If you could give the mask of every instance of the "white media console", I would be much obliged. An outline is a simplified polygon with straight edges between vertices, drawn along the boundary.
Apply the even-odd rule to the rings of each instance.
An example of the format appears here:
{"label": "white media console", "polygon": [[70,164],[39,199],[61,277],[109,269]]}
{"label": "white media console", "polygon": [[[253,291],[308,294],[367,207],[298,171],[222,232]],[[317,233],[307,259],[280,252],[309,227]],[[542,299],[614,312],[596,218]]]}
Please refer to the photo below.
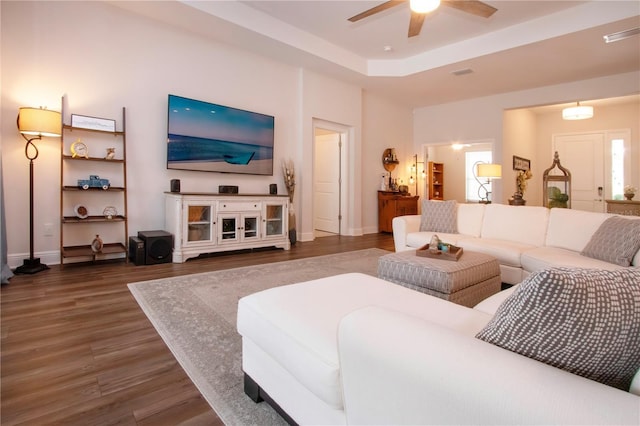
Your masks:
{"label": "white media console", "polygon": [[206,193],[176,193],[166,192],[165,197],[165,229],[174,235],[173,263],[181,263],[190,258],[207,253],[273,246],[289,250],[291,245],[288,236],[289,198],[285,195],[258,195]]}

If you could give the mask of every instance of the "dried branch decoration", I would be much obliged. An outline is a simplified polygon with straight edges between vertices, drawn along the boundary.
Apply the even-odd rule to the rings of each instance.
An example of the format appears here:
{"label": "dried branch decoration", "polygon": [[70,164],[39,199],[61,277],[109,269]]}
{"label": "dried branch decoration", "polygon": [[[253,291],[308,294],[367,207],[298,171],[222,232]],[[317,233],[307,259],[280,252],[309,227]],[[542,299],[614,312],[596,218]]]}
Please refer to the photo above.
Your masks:
{"label": "dried branch decoration", "polygon": [[295,178],[293,162],[291,159],[287,161],[283,161],[282,164],[284,179],[284,181],[291,204],[293,201],[295,186]]}

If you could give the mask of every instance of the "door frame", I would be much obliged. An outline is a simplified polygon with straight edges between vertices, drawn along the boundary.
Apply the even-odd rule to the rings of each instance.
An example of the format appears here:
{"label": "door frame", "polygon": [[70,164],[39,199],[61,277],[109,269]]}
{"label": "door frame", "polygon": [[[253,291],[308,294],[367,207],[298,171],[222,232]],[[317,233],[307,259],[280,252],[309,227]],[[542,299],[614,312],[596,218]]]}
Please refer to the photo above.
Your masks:
{"label": "door frame", "polygon": [[[315,177],[316,161],[315,157],[316,139],[316,129],[332,132],[340,135],[339,166],[339,194],[338,198],[339,230],[339,235],[345,235],[345,226],[343,226],[345,217],[348,217],[348,204],[346,199],[347,187],[348,166],[347,155],[351,141],[351,136],[353,132],[353,127],[315,118],[314,117],[312,126],[313,138],[313,145],[312,149],[313,155],[312,182],[315,182]],[[312,220],[315,220],[315,187],[312,199]],[[311,232],[315,232],[314,228]]]}

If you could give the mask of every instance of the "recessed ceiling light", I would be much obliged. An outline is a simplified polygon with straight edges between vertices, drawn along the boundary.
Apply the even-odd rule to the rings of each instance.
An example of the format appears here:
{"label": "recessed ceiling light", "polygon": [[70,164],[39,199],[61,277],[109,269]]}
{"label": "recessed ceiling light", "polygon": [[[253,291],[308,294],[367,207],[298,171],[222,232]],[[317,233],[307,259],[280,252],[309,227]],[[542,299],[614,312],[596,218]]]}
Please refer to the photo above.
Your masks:
{"label": "recessed ceiling light", "polygon": [[393,50],[392,46],[388,45],[385,45],[383,48],[384,51],[387,52],[391,52]]}
{"label": "recessed ceiling light", "polygon": [[603,37],[606,43],[609,43],[622,40],[630,37],[636,35],[640,34],[640,26],[635,28],[629,29],[627,30],[609,34],[604,36]]}

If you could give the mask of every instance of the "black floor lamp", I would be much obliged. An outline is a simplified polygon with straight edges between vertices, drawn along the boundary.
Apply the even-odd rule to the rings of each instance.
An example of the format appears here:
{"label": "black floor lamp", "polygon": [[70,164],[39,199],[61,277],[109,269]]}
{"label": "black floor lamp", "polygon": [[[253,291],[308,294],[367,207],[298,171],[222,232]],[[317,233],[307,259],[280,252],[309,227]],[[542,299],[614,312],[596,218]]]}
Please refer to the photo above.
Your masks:
{"label": "black floor lamp", "polygon": [[60,137],[62,124],[60,113],[42,108],[34,108],[24,107],[19,109],[19,114],[17,120],[17,125],[20,132],[27,142],[25,148],[25,155],[30,162],[29,166],[30,200],[30,254],[29,258],[24,260],[22,266],[16,268],[14,273],[19,274],[33,274],[48,269],[47,265],[40,263],[40,258],[34,258],[34,161],[38,156],[38,150],[33,141],[42,139],[43,136],[48,137]]}

